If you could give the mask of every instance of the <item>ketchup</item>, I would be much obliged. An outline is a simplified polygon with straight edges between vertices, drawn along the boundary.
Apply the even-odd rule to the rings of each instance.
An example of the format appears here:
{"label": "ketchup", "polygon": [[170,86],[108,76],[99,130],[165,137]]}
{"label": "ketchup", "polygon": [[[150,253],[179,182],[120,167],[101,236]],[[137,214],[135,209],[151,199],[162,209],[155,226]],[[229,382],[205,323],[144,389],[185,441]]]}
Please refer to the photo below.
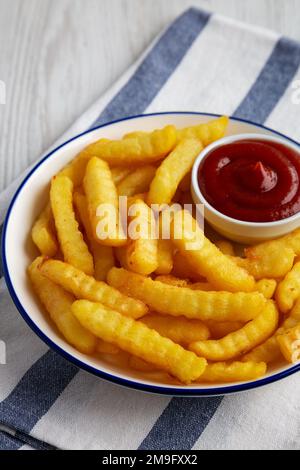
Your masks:
{"label": "ketchup", "polygon": [[200,189],[206,200],[216,209],[226,215],[242,221],[261,222],[269,222],[281,220],[291,216],[300,211],[300,153],[282,144],[263,140],[243,140],[219,147],[211,151],[206,157],[199,169],[198,178]]}

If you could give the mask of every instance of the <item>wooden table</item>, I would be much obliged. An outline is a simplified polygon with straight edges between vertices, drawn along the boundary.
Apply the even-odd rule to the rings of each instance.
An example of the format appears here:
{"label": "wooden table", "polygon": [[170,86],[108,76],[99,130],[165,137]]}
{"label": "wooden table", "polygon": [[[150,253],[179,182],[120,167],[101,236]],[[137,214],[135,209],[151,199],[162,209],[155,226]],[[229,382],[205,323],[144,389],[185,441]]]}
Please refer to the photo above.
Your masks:
{"label": "wooden table", "polygon": [[161,29],[190,5],[194,5],[244,21],[267,27],[300,40],[300,0],[294,0],[19,0],[0,0],[0,79],[6,83],[7,94],[6,105],[0,105],[0,190],[6,187],[13,179],[42,153],[74,120],[88,106],[133,62]]}

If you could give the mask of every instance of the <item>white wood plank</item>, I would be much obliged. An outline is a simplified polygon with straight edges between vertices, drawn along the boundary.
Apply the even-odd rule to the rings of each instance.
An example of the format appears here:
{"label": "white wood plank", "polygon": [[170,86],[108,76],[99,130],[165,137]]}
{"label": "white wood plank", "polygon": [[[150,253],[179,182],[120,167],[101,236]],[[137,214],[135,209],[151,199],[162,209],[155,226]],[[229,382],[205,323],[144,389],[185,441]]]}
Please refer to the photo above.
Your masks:
{"label": "white wood plank", "polygon": [[95,0],[0,0],[0,80],[5,81],[7,88],[7,102],[5,106],[0,104],[0,191],[40,155],[74,120],[97,97],[130,65],[161,29],[191,4],[248,22],[273,29],[300,40],[300,0],[193,0]]}

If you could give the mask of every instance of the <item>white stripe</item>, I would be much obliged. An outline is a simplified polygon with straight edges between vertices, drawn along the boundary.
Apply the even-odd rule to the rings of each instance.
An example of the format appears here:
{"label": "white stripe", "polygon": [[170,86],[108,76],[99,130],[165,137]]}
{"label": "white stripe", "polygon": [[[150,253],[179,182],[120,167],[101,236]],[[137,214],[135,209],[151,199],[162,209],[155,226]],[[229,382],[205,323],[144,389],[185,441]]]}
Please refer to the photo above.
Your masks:
{"label": "white stripe", "polygon": [[1,317],[0,340],[4,341],[6,345],[6,365],[0,365],[0,401],[4,400],[15,387],[18,383],[20,379],[38,358],[42,356],[47,350],[46,346],[33,332],[24,322],[13,303],[8,292],[3,277],[0,281]]}
{"label": "white stripe", "polygon": [[194,448],[198,450],[210,449],[217,450],[224,449],[245,450],[258,450],[269,449],[273,450],[286,449],[299,449],[300,421],[299,391],[300,387],[300,373],[287,379],[257,390],[250,391],[239,395],[235,395],[225,398],[214,416]]}
{"label": "white stripe", "polygon": [[[192,46],[190,51],[146,111],[152,112],[164,110],[178,110],[209,112],[224,114],[232,114],[250,89],[271,53],[278,36],[271,34],[266,34],[260,39],[258,48],[257,37],[252,29],[242,28],[215,16],[210,21],[205,29]],[[235,46],[239,37],[239,47]]]}
{"label": "white stripe", "polygon": [[[292,88],[292,82],[282,97],[276,107],[270,115],[267,121],[266,120],[266,125],[273,128],[286,135],[300,142],[300,105],[292,102],[294,92],[295,94],[295,89]],[[300,66],[293,81],[297,79],[300,80]]]}
{"label": "white stripe", "polygon": [[157,418],[168,404],[169,398],[161,396],[155,396],[117,386],[96,378],[84,372],[80,372],[72,381],[49,411],[37,424],[31,432],[32,436],[63,449],[115,450],[136,449],[152,427]]}

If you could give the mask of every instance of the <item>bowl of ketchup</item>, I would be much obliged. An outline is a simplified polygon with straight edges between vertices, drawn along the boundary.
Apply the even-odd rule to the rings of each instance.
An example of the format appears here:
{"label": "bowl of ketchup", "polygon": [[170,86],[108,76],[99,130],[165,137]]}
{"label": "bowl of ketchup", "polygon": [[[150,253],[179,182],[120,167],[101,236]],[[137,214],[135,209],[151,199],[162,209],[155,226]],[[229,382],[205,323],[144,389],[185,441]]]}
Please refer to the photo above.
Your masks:
{"label": "bowl of ketchup", "polygon": [[281,236],[300,226],[300,148],[296,145],[283,138],[259,134],[240,134],[223,138],[204,149],[195,162],[192,173],[192,193],[195,204],[204,204],[205,218],[215,230],[228,238],[241,243],[254,243]]}

